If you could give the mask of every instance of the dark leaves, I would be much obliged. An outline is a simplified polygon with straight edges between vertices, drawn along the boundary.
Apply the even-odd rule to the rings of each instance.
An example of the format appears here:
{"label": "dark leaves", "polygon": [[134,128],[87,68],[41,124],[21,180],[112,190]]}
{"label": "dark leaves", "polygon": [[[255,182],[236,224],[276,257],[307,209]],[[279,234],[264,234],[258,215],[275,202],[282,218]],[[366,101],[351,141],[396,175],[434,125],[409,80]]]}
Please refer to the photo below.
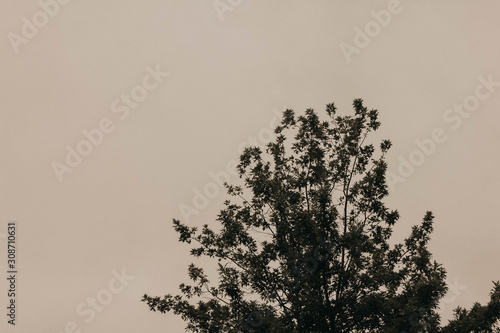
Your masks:
{"label": "dark leaves", "polygon": [[[432,260],[432,256],[427,247],[433,228],[433,215],[428,211],[420,225],[413,226],[410,236],[401,244],[391,245],[389,241],[393,227],[400,218],[398,210],[389,210],[383,203],[388,194],[385,157],[392,144],[389,140],[382,140],[379,152],[373,144],[365,142],[369,133],[379,128],[378,111],[367,109],[360,98],[353,101],[354,115],[339,115],[333,103],[326,106],[325,121],[312,109],[297,117],[292,109],[286,110],[280,125],[275,128],[276,138],[263,152],[259,147],[247,147],[241,155],[237,170],[244,185],[240,186],[225,184],[228,192],[236,202],[226,201],[217,218],[217,232],[205,224],[200,232],[175,220],[173,224],[181,242],[198,244],[190,253],[197,258],[217,259],[218,284],[212,286],[204,269],[193,264],[189,265],[188,274],[194,285],[180,284],[182,296],[142,297],[152,311],[172,312],[181,316],[187,323],[187,330],[197,332],[440,332],[437,305],[446,292],[444,268]],[[471,310],[457,309],[456,318],[443,332],[485,332],[500,315],[500,286],[496,283],[488,306],[475,305]],[[187,302],[184,298],[199,300],[194,304]]]}

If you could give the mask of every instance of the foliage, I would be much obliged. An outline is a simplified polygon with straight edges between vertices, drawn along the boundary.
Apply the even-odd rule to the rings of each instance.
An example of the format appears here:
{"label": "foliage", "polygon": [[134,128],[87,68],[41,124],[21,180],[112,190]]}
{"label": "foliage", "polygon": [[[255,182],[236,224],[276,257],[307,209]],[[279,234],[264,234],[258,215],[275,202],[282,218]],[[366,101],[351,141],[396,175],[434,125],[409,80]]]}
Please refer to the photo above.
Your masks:
{"label": "foliage", "polygon": [[[217,259],[218,285],[211,285],[203,269],[193,264],[189,265],[189,276],[193,285],[180,285],[181,295],[167,295],[163,298],[144,295],[143,299],[153,311],[172,312],[187,322],[187,330],[197,332],[440,332],[440,317],[437,311],[439,301],[447,292],[444,267],[433,260],[427,247],[433,228],[433,215],[428,211],[419,225],[413,226],[411,233],[401,244],[391,245],[389,241],[393,227],[399,219],[399,211],[387,209],[383,201],[387,194],[385,157],[392,143],[384,139],[377,148],[367,140],[368,134],[379,129],[378,110],[368,110],[358,98],[353,103],[354,115],[339,116],[333,103],[326,106],[325,121],[311,108],[299,117],[291,110],[285,110],[281,123],[275,128],[276,140],[268,144],[265,153],[258,147],[247,148],[241,156],[238,171],[244,186],[226,185],[228,192],[234,199],[226,202],[217,218],[220,228],[216,231],[206,225],[199,231],[174,219],[173,223],[181,242],[198,244],[190,251],[193,256]],[[486,332],[498,316],[499,288],[496,283],[491,303],[485,307],[476,304],[470,311],[457,309],[456,319],[442,332]],[[290,143],[286,136],[294,138]]]}

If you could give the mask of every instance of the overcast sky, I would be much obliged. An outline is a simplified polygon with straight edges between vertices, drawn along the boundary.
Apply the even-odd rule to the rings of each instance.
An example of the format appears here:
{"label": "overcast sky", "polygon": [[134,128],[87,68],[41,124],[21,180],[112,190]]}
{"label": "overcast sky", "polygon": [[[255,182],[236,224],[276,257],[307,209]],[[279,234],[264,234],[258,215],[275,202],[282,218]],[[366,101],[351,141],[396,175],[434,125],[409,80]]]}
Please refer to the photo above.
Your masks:
{"label": "overcast sky", "polygon": [[[7,332],[70,332],[75,326],[83,332],[183,332],[184,322],[173,315],[153,313],[140,300],[143,294],[160,295],[178,292],[177,285],[187,279],[189,245],[180,244],[171,226],[172,217],[194,225],[212,223],[226,196],[213,180],[213,173],[223,177],[243,146],[249,142],[264,143],[278,112],[290,107],[298,113],[310,107],[322,112],[327,103],[335,102],[340,113],[348,114],[354,98],[363,98],[367,107],[379,109],[382,126],[375,138],[394,142],[388,158],[393,190],[387,204],[402,215],[394,236],[401,240],[429,209],[436,215],[435,231],[430,244],[435,259],[445,265],[452,288],[443,308],[446,317],[458,305],[470,307],[474,301],[486,302],[494,280],[500,279],[498,199],[500,195],[499,154],[500,59],[498,1],[252,1],[248,0],[192,1],[72,0],[55,4],[54,0],[30,1],[3,0],[0,4],[1,27],[0,128],[1,170],[0,269],[5,273],[7,221],[18,221],[18,270],[17,327],[12,328],[2,310],[0,330]],[[0,279],[0,308],[7,306],[7,280]],[[100,300],[92,309],[92,298]]]}

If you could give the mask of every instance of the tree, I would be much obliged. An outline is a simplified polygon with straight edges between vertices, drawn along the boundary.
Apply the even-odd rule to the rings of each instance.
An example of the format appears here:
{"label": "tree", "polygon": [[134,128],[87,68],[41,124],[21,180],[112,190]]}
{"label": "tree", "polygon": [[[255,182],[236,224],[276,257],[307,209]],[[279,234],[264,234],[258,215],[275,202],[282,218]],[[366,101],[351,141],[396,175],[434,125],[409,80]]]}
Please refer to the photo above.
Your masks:
{"label": "tree", "polygon": [[[198,244],[191,251],[192,256],[217,259],[218,285],[212,286],[202,268],[193,264],[189,265],[189,276],[194,285],[180,284],[181,295],[158,297],[144,295],[143,299],[152,311],[166,312],[171,311],[187,322],[187,330],[194,332],[463,332],[462,327],[481,327],[471,332],[490,332],[499,315],[500,287],[496,283],[491,302],[487,307],[475,306],[470,312],[458,308],[455,321],[442,330],[437,312],[439,300],[447,293],[445,269],[433,260],[427,247],[433,228],[433,215],[428,211],[420,224],[412,227],[411,234],[400,244],[390,244],[390,239],[393,227],[399,219],[398,210],[388,210],[383,201],[388,195],[385,157],[392,143],[384,139],[377,150],[368,140],[368,134],[379,129],[378,110],[368,110],[359,98],[353,102],[354,115],[339,116],[333,103],[326,106],[325,121],[311,108],[298,118],[292,110],[285,110],[281,123],[275,128],[276,140],[268,144],[265,153],[257,147],[244,149],[237,168],[242,182],[241,186],[226,184],[227,191],[234,199],[226,201],[217,218],[218,230],[213,230],[206,223],[200,231],[174,219],[173,224],[181,242]],[[475,326],[469,322],[481,321],[482,325]]]}
{"label": "tree", "polygon": [[490,294],[490,302],[485,306],[481,306],[479,303],[475,303],[469,312],[466,309],[459,307],[455,309],[455,318],[451,320],[448,326],[443,329],[442,333],[469,332],[479,333],[484,332],[493,332],[500,333],[500,322],[499,318],[500,308],[500,282],[494,282],[494,287]]}

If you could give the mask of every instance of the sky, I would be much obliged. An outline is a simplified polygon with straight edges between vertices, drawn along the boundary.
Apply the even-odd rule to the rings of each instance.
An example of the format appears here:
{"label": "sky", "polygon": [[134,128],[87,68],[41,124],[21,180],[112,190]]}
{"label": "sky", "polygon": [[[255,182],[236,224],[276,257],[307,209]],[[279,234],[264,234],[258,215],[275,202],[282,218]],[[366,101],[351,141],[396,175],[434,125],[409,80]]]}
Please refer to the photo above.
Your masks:
{"label": "sky", "polygon": [[0,271],[7,276],[7,223],[16,221],[16,326],[7,323],[8,279],[0,279],[1,332],[149,332],[183,332],[184,322],[172,314],[152,313],[140,300],[143,294],[160,295],[178,292],[178,285],[187,279],[189,245],[179,243],[171,222],[175,217],[192,226],[212,223],[227,196],[218,184],[222,179],[236,181],[232,167],[244,146],[266,144],[278,115],[288,107],[299,113],[310,107],[322,113],[326,104],[334,102],[342,114],[349,114],[354,98],[362,98],[367,107],[379,110],[382,124],[374,139],[390,139],[394,145],[388,156],[391,192],[386,204],[402,214],[393,238],[401,241],[429,210],[437,217],[430,247],[435,259],[446,267],[451,288],[441,307],[446,319],[456,306],[470,307],[474,301],[486,302],[494,281],[500,279],[498,199],[500,195],[499,154],[500,58],[498,0],[455,1],[271,1],[227,0],[205,1],[57,0],[24,1],[5,0],[0,3],[0,32],[3,36],[0,52],[0,149],[1,213],[0,222]]}

